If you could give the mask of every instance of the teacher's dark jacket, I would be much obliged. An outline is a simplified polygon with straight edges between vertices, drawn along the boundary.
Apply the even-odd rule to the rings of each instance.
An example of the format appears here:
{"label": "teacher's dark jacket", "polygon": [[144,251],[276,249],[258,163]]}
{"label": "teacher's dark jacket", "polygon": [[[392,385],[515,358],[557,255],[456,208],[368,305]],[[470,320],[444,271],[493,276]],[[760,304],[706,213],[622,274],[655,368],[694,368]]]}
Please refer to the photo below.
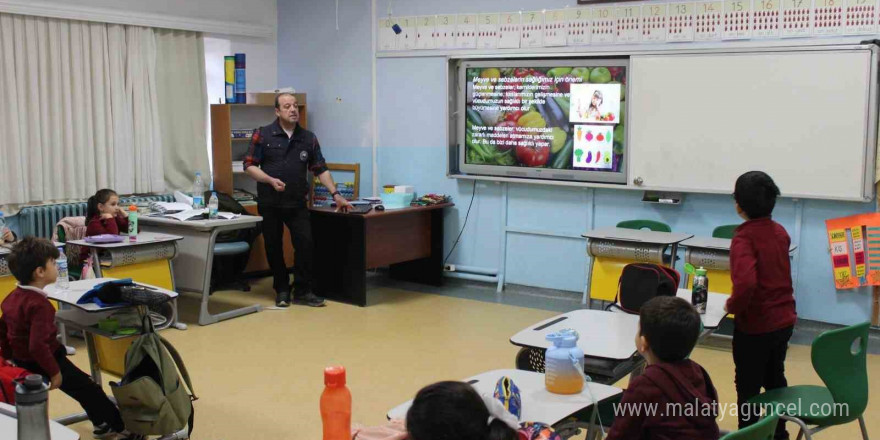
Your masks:
{"label": "teacher's dark jacket", "polygon": [[307,202],[310,186],[308,171],[318,176],[328,169],[315,134],[301,127],[297,124],[290,139],[282,128],[277,118],[272,124],[256,129],[253,134],[250,147],[244,159],[244,168],[259,166],[267,175],[282,180],[286,185],[284,192],[278,192],[269,184],[257,182],[257,201],[261,206],[284,208],[299,208],[307,206]]}

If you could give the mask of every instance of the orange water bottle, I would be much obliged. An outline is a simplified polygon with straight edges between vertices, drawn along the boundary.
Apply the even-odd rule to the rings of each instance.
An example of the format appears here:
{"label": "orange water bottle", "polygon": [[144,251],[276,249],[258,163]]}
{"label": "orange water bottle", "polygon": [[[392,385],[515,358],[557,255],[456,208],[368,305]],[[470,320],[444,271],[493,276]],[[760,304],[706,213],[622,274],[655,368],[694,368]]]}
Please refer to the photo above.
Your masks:
{"label": "orange water bottle", "polygon": [[331,366],[324,369],[324,376],[325,388],[321,396],[320,408],[323,424],[323,440],[351,440],[351,395],[346,385],[346,373],[343,366]]}

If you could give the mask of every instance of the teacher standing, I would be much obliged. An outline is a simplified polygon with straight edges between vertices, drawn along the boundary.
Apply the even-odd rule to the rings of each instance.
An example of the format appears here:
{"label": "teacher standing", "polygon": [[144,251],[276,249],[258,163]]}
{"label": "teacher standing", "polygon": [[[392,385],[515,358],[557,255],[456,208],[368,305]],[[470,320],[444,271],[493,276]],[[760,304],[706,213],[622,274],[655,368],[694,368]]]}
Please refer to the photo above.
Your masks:
{"label": "teacher standing", "polygon": [[291,290],[288,273],[283,254],[283,225],[289,229],[295,254],[293,292],[293,303],[315,307],[325,306],[325,300],[312,292],[313,241],[307,200],[311,183],[308,178],[309,171],[318,178],[320,182],[330,190],[339,210],[347,212],[351,207],[350,203],[336,191],[336,186],[328,169],[315,134],[298,125],[299,113],[296,97],[289,93],[280,93],[275,98],[275,113],[277,118],[272,124],[256,129],[253,134],[250,148],[244,160],[245,172],[257,181],[257,199],[259,212],[262,217],[266,256],[274,277],[273,287],[276,293],[276,306],[287,307],[291,304]]}

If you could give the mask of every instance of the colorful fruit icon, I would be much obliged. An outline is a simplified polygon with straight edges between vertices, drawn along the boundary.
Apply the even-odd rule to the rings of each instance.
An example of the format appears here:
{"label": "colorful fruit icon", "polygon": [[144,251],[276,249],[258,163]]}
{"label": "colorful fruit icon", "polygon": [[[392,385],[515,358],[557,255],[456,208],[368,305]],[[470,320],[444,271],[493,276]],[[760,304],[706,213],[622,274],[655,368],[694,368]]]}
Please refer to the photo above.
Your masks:
{"label": "colorful fruit icon", "polygon": [[587,152],[586,163],[591,163],[592,161],[592,152]]}
{"label": "colorful fruit icon", "polygon": [[607,156],[604,159],[605,163],[607,164],[611,162],[611,160],[610,156],[605,155]]}
{"label": "colorful fruit icon", "polygon": [[595,158],[596,163],[598,163],[601,157],[601,152],[597,152],[596,155],[596,160]]}
{"label": "colorful fruit icon", "polygon": [[605,140],[605,136],[601,133],[595,138],[600,142],[601,142]]}
{"label": "colorful fruit icon", "polygon": [[576,161],[579,162],[581,162],[581,158],[583,155],[583,150],[579,148],[574,151],[576,157]]}
{"label": "colorful fruit icon", "polygon": [[576,132],[577,140],[580,141],[582,136],[582,128],[580,127],[578,127]]}
{"label": "colorful fruit icon", "polygon": [[588,131],[585,138],[588,141],[592,141],[594,137],[591,131]]}

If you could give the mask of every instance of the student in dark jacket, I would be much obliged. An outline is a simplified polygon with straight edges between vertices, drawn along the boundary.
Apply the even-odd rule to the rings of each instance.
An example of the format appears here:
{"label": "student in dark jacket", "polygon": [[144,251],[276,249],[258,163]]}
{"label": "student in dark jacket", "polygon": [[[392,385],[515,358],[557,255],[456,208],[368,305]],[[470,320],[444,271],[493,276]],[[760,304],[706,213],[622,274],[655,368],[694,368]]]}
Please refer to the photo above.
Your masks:
{"label": "student in dark jacket", "polygon": [[[780,192],[770,176],[762,172],[754,171],[743,174],[736,180],[734,196],[738,214],[746,221],[736,229],[730,248],[730,260],[733,291],[726,303],[726,310],[734,316],[735,327],[732,344],[740,430],[758,421],[756,408],[744,408],[747,401],[761,392],[761,388],[769,390],[788,386],[783,370],[787,349],[797,318],[792,282],[789,254],[790,238],[782,226],[771,219],[771,215]],[[784,421],[780,420],[775,435],[775,439],[787,439],[788,435],[784,427]]]}
{"label": "student in dark jacket", "polygon": [[615,411],[616,417],[606,440],[634,439],[669,440],[689,439],[712,440],[719,438],[719,430],[716,420],[718,410],[717,393],[707,372],[699,365],[688,358],[696,343],[700,332],[701,320],[699,313],[686,301],[676,297],[661,296],[653,298],[641,307],[639,329],[636,339],[636,347],[647,363],[644,373],[631,381]]}

